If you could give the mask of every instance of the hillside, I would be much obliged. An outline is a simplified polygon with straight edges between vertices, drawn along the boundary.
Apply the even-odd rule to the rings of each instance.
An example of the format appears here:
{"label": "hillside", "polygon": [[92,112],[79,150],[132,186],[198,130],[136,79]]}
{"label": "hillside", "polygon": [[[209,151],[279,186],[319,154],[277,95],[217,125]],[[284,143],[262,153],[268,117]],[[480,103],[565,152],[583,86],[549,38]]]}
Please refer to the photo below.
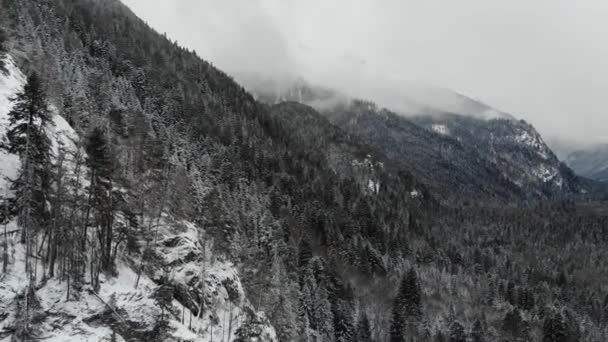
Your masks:
{"label": "hillside", "polygon": [[[0,122],[2,174],[1,241],[3,267],[0,277],[0,341],[235,341],[240,342],[317,341],[493,341],[502,340],[547,341],[546,336],[559,336],[560,341],[606,341],[608,213],[599,207],[560,202],[520,208],[554,195],[555,187],[574,192],[576,182],[554,164],[554,158],[531,127],[519,121],[471,122],[458,118],[435,130],[436,123],[415,122],[360,100],[327,112],[296,102],[274,103],[280,100],[315,98],[317,93],[298,92],[263,104],[228,75],[151,28],[117,0],[3,0],[0,23],[8,38],[2,42],[5,72],[0,72]],[[491,150],[480,147],[493,132],[499,132],[502,141],[489,146],[513,161],[490,158]],[[513,165],[523,160],[528,170],[547,168],[548,173],[524,173]],[[469,207],[451,205],[467,201]]]}
{"label": "hillside", "polygon": [[569,154],[565,161],[577,174],[602,182],[608,182],[608,145],[598,145],[593,147],[578,151]]}
{"label": "hillside", "polygon": [[[447,203],[458,204],[523,205],[549,199],[553,201],[583,195],[594,190],[595,185],[575,176],[569,168],[560,162],[533,126],[480,102],[444,89],[438,89],[434,92],[443,99],[450,98],[448,107],[458,112],[444,112],[432,104],[420,101],[433,101],[427,98],[417,99],[407,115],[400,114],[393,110],[380,108],[373,102],[350,99],[339,92],[311,85],[301,80],[285,85],[257,81],[253,76],[245,77],[240,74],[239,78],[260,100],[272,103],[291,101],[307,104],[317,109],[334,124],[383,155],[388,156],[385,164],[409,172],[426,185],[437,198]],[[409,97],[406,90],[404,98],[414,102],[415,94]]]}
{"label": "hillside", "polygon": [[341,106],[326,112],[332,121],[347,131],[374,146],[378,146],[394,161],[398,162],[415,176],[423,181],[440,198],[453,203],[517,204],[545,199],[565,198],[585,191],[581,183],[553,154],[533,127],[526,123],[508,118],[480,119],[457,114],[439,113],[407,118],[384,109],[378,109],[374,103],[354,102],[349,105]]}

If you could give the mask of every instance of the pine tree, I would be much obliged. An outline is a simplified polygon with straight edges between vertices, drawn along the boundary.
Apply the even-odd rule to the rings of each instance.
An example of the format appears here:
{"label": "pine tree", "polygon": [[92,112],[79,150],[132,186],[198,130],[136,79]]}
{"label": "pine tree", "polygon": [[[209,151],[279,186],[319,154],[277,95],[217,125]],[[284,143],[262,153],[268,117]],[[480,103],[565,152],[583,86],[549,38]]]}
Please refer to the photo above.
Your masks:
{"label": "pine tree", "polygon": [[496,286],[494,280],[490,280],[488,286],[487,292],[485,298],[485,302],[489,305],[493,305],[496,298],[497,292]]}
{"label": "pine tree", "polygon": [[372,342],[372,339],[370,323],[366,313],[364,312],[363,312],[360,317],[357,324],[356,331],[356,337],[355,341],[358,342]]}
{"label": "pine tree", "polygon": [[50,122],[51,115],[48,109],[47,100],[38,74],[34,73],[29,76],[22,92],[18,93],[13,100],[13,109],[8,113],[10,125],[6,135],[8,139],[8,144],[2,146],[7,152],[19,155],[21,162],[21,169],[17,179],[13,181],[12,187],[15,193],[19,223],[22,228],[21,242],[25,244],[28,232],[32,234],[43,227],[48,218],[47,202],[50,191],[51,144],[46,134],[45,129]]}
{"label": "pine tree", "polygon": [[161,285],[152,295],[152,297],[155,301],[157,306],[160,307],[161,311],[160,315],[156,317],[153,328],[154,336],[155,341],[166,341],[169,336],[170,330],[169,318],[171,303],[173,299],[173,289],[171,286]]}
{"label": "pine tree", "polygon": [[328,299],[327,291],[321,283],[318,287],[313,296],[313,300],[312,305],[314,314],[311,317],[311,326],[313,321],[317,331],[323,338],[329,340],[334,337],[334,324],[333,326],[334,319],[331,308],[331,304]]}
{"label": "pine tree", "polygon": [[244,311],[246,316],[243,322],[237,330],[235,334],[234,342],[250,342],[265,341],[269,339],[269,337],[265,331],[265,325],[269,323],[260,319],[251,308],[245,306]]}
{"label": "pine tree", "polygon": [[15,201],[18,223],[21,228],[21,242],[26,245],[25,271],[28,279],[22,306],[21,327],[27,334],[30,329],[31,314],[35,308],[33,304],[37,301],[34,289],[35,283],[35,266],[31,262],[37,247],[38,233],[48,228],[50,214],[48,210],[50,187],[51,144],[46,134],[46,129],[50,122],[51,116],[49,111],[45,93],[38,74],[34,73],[29,76],[22,92],[18,93],[12,101],[14,105],[9,113],[9,128],[7,132],[8,145],[1,145],[3,149],[20,157],[21,165],[17,179],[12,182],[12,188],[15,192]]}
{"label": "pine tree", "polygon": [[483,327],[481,321],[477,320],[476,320],[472,328],[471,334],[472,342],[483,342],[485,341]]}
{"label": "pine tree", "polygon": [[[92,216],[96,227],[98,228],[97,235],[101,257],[101,268],[108,271],[112,267],[111,252],[113,236],[114,212],[115,208],[113,182],[112,178],[113,170],[113,162],[108,141],[105,132],[100,128],[94,128],[87,138],[86,150],[88,155],[87,164],[90,169],[89,202],[85,221],[84,234],[84,238],[87,238],[88,217]],[[83,249],[86,244],[86,239],[83,243]]]}
{"label": "pine tree", "polygon": [[334,300],[332,308],[332,313],[334,317],[334,328],[335,340],[338,342],[344,342],[353,341],[355,334],[355,326],[353,321],[352,308],[352,304],[345,300]]}
{"label": "pine tree", "polygon": [[516,307],[509,312],[505,316],[503,323],[503,330],[511,336],[518,337],[522,330],[523,326],[523,320],[520,312]]}
{"label": "pine tree", "polygon": [[560,313],[556,313],[555,315],[546,319],[543,325],[543,342],[566,342],[568,339],[567,327],[564,321],[563,317]]}
{"label": "pine tree", "polygon": [[570,341],[580,341],[582,333],[581,328],[577,319],[570,310],[566,309],[563,314],[565,326],[566,326],[567,340]]}
{"label": "pine tree", "polygon": [[405,309],[405,316],[409,319],[413,321],[417,321],[421,318],[422,314],[421,303],[421,291],[419,283],[417,274],[414,268],[410,268],[406,278],[407,282],[405,290],[400,292],[401,294]]}
{"label": "pine tree", "polygon": [[281,260],[275,252],[271,271],[272,275],[269,286],[267,287],[268,305],[269,309],[267,310],[269,319],[272,321],[278,336],[280,340],[291,341],[297,333],[296,328],[297,323],[296,311],[292,303],[290,293],[291,285]]}
{"label": "pine tree", "polygon": [[307,238],[303,238],[300,243],[299,245],[298,258],[298,263],[299,267],[303,267],[307,265],[308,263],[312,258],[312,248],[309,241],[308,242]]}
{"label": "pine tree", "polygon": [[397,296],[394,302],[392,311],[390,332],[391,342],[402,341],[408,333],[408,330],[413,330],[412,325],[418,321],[422,317],[421,304],[421,290],[418,282],[418,278],[415,269],[411,268],[402,279]]}
{"label": "pine tree", "polygon": [[396,302],[395,302],[392,310],[390,323],[389,338],[389,342],[405,342],[405,328],[403,320],[403,315],[401,306]]}
{"label": "pine tree", "polygon": [[309,332],[309,326],[310,326],[308,313],[309,309],[306,304],[307,302],[303,295],[301,293],[298,300],[297,315],[297,340],[301,342],[305,342],[309,341],[310,337]]}
{"label": "pine tree", "polygon": [[507,285],[506,293],[505,296],[505,300],[511,304],[512,305],[516,305],[517,303],[515,286],[513,282],[511,281],[509,281]]}
{"label": "pine tree", "polygon": [[450,333],[449,342],[467,342],[465,330],[463,326],[458,321],[455,321],[451,324],[450,329]]}

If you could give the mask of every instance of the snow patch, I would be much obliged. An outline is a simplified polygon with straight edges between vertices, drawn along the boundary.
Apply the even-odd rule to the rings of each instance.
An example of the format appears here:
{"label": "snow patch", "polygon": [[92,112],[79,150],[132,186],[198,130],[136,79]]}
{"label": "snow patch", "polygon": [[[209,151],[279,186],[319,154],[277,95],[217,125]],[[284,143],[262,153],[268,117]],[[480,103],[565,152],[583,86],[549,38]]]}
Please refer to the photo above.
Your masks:
{"label": "snow patch", "polygon": [[528,146],[535,150],[543,159],[548,160],[549,158],[549,154],[547,150],[547,146],[542,139],[537,133],[533,135],[525,129],[520,129],[517,135],[516,134],[513,138],[516,143],[523,145]]}
{"label": "snow patch", "polygon": [[532,171],[535,177],[541,180],[542,182],[547,183],[553,181],[556,185],[561,187],[562,183],[562,178],[557,176],[559,176],[559,170],[548,166],[544,164],[542,164]]}
{"label": "snow patch", "polygon": [[[16,94],[22,90],[26,80],[26,78],[16,65],[12,58],[9,56],[5,59],[7,74],[0,73],[0,141],[6,142],[6,135],[9,125],[9,121],[8,114],[12,108],[11,100]],[[0,197],[4,197],[10,195],[9,184],[5,178],[15,179],[20,165],[18,155],[10,154],[0,148]]]}
{"label": "snow patch", "polygon": [[369,190],[376,194],[379,193],[380,187],[380,183],[377,181],[373,181],[375,180],[370,179],[368,185]]}
{"label": "snow patch", "polygon": [[431,128],[433,131],[439,134],[444,135],[448,135],[450,134],[450,130],[449,129],[446,125],[440,124],[433,124]]}

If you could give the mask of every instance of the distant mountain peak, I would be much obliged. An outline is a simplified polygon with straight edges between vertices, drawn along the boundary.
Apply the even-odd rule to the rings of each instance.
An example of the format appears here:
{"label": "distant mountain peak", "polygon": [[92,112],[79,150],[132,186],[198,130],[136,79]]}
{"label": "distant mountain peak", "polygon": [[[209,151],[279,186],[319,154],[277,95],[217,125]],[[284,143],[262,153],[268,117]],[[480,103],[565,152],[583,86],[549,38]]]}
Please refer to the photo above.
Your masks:
{"label": "distant mountain peak", "polygon": [[608,144],[598,144],[584,149],[578,150],[568,155],[564,162],[568,165],[579,175],[603,182],[608,182]]}

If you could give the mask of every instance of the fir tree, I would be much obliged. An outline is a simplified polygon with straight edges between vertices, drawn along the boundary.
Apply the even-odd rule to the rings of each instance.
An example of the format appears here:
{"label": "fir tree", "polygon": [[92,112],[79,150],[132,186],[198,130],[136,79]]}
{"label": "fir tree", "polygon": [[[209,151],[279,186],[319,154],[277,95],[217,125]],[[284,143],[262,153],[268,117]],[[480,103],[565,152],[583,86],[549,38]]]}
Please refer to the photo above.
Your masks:
{"label": "fir tree", "polygon": [[309,242],[306,238],[303,238],[300,243],[299,245],[298,258],[298,263],[299,267],[303,267],[307,265],[308,263],[312,258],[312,248]]}
{"label": "fir tree", "polygon": [[372,339],[370,323],[366,313],[364,311],[360,316],[356,328],[356,337],[355,341],[358,342],[372,342]]}
{"label": "fir tree", "polygon": [[516,307],[509,312],[505,316],[503,323],[503,330],[511,336],[518,337],[522,330],[523,326],[523,322],[520,311]]}
{"label": "fir tree", "polygon": [[309,334],[309,326],[310,326],[308,313],[310,310],[307,303],[310,299],[310,294],[306,295],[300,293],[300,297],[298,298],[297,317],[297,331],[298,341],[304,342],[308,341],[310,337]]}
{"label": "fir tree", "polygon": [[507,285],[505,297],[505,300],[511,304],[512,305],[516,305],[517,303],[515,286],[513,282],[511,281],[509,281]]}
{"label": "fir tree", "polygon": [[244,311],[246,316],[243,322],[237,330],[235,334],[234,342],[250,342],[265,341],[269,339],[265,331],[265,326],[267,322],[260,319],[251,308],[245,306]]}
{"label": "fir tree", "polygon": [[563,317],[560,313],[556,313],[555,315],[546,319],[543,325],[543,338],[542,342],[566,342],[568,339],[568,335],[566,323],[564,321]]}
{"label": "fir tree", "polygon": [[355,328],[353,320],[352,311],[352,305],[348,301],[339,299],[339,300],[334,301],[332,312],[334,319],[334,328],[335,340],[338,342],[344,342],[353,341],[355,334]]}
{"label": "fir tree", "polygon": [[390,330],[391,342],[402,341],[408,333],[408,330],[413,330],[411,326],[420,319],[422,314],[421,309],[421,292],[417,275],[414,269],[410,268],[406,275],[402,279],[397,296],[394,302],[391,320],[391,326]]}
{"label": "fir tree", "polygon": [[10,125],[7,132],[8,144],[1,145],[7,152],[19,155],[21,162],[21,168],[17,179],[13,181],[12,187],[15,192],[15,203],[17,207],[18,222],[22,229],[21,241],[25,244],[29,232],[32,236],[43,228],[48,219],[47,203],[50,189],[51,144],[46,134],[45,129],[50,122],[51,115],[48,109],[47,100],[38,74],[34,73],[29,76],[22,92],[18,93],[13,100],[13,109],[8,113]]}
{"label": "fir tree", "polygon": [[477,319],[473,325],[471,333],[472,342],[483,342],[485,341],[483,327],[481,321],[478,320]]}
{"label": "fir tree", "polygon": [[449,342],[467,342],[466,335],[464,328],[458,321],[454,321],[451,325],[450,327],[450,331]]}
{"label": "fir tree", "polygon": [[[91,211],[96,226],[98,227],[97,237],[99,241],[101,256],[101,265],[103,270],[108,270],[112,267],[111,252],[113,234],[114,200],[112,176],[113,170],[113,162],[109,145],[106,135],[101,128],[94,128],[87,138],[86,150],[88,155],[87,163],[90,169],[89,202],[89,207],[87,210],[87,219]],[[85,221],[84,234],[86,240],[87,232],[87,224]],[[87,243],[83,240],[83,246]]]}
{"label": "fir tree", "polygon": [[405,325],[403,319],[403,315],[401,306],[396,303],[394,303],[391,315],[389,335],[389,342],[405,342]]}
{"label": "fir tree", "polygon": [[325,339],[332,339],[334,336],[334,319],[331,308],[331,304],[328,299],[327,291],[323,285],[319,285],[314,295],[312,304],[314,313],[311,318],[311,326],[313,319],[317,332]]}

